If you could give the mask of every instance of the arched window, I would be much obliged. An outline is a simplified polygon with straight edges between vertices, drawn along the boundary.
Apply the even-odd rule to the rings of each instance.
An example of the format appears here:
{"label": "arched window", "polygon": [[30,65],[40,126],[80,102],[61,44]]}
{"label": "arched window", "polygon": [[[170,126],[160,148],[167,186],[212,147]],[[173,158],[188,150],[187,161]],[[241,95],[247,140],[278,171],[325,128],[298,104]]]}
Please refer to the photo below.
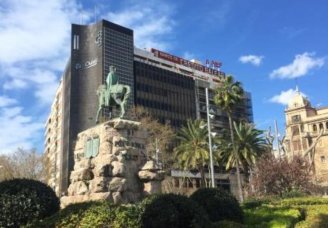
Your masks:
{"label": "arched window", "polygon": [[322,123],[319,124],[319,129],[322,130],[324,128]]}
{"label": "arched window", "polygon": [[316,132],[317,131],[317,127],[314,123],[313,127],[313,131]]}
{"label": "arched window", "polygon": [[328,122],[326,122],[326,130],[328,130]]}

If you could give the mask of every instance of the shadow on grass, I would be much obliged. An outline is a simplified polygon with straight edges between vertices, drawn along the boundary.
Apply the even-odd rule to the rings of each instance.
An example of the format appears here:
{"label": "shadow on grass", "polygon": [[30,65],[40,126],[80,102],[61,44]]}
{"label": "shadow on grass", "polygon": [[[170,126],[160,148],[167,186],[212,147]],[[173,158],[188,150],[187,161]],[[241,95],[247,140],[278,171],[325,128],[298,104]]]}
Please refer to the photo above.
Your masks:
{"label": "shadow on grass", "polygon": [[328,228],[328,214],[319,214],[317,217],[316,221],[313,224],[313,228]]}

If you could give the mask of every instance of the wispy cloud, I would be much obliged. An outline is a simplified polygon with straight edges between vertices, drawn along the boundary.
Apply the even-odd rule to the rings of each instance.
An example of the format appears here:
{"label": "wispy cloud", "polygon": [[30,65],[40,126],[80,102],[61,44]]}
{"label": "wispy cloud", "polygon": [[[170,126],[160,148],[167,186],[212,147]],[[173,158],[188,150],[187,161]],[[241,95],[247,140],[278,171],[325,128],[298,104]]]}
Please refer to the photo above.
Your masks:
{"label": "wispy cloud", "polygon": [[3,107],[5,107],[16,103],[18,102],[14,99],[10,98],[6,96],[0,96],[0,108]]}
{"label": "wispy cloud", "polygon": [[305,53],[296,55],[292,63],[274,70],[270,75],[271,79],[272,78],[291,79],[304,76],[311,70],[316,68],[320,68],[324,65],[325,61],[324,58],[316,58],[314,53],[310,53],[306,52]]}
{"label": "wispy cloud", "polygon": [[111,12],[105,17],[111,21],[133,29],[134,30],[135,46],[142,48],[148,48],[155,47],[159,49],[166,50],[170,48],[171,46],[170,34],[174,28],[175,24],[174,20],[171,18],[173,9],[161,1],[145,1],[142,5],[136,4],[132,4],[120,11]]}
{"label": "wispy cloud", "polygon": [[239,58],[239,61],[243,63],[249,63],[255,66],[259,66],[261,64],[264,57],[265,56],[249,55],[244,55]]}
{"label": "wispy cloud", "polygon": [[34,146],[37,139],[36,135],[41,135],[40,132],[44,125],[41,121],[37,121],[30,116],[24,115],[22,113],[24,107],[18,106],[18,101],[14,99],[10,98],[6,96],[0,96],[0,150],[0,154],[9,153],[20,147],[30,148]]}
{"label": "wispy cloud", "polygon": [[[70,45],[71,23],[80,23],[82,11],[84,24],[91,20],[91,13],[84,9],[78,0],[49,0],[45,1],[33,0],[26,1],[16,0],[0,0],[0,115],[0,152],[15,149],[20,146],[25,147],[35,146],[35,143],[39,144],[43,140],[42,136],[43,122],[52,100],[60,78],[70,54]],[[99,18],[105,18],[133,29],[135,36],[135,44],[140,47],[155,47],[166,50],[171,46],[171,33],[175,25],[172,15],[174,11],[172,7],[161,1],[150,0],[142,3],[131,0],[129,5],[120,10],[109,8],[107,4],[101,10],[107,13],[100,13]],[[34,112],[43,117],[35,117]],[[5,91],[8,96],[1,93]]]}
{"label": "wispy cloud", "polygon": [[31,116],[23,115],[22,112],[23,108],[18,106],[12,107],[0,108],[0,154],[13,152],[18,147],[30,148],[33,147],[38,139],[37,136],[41,137],[40,130],[44,127],[43,123],[39,121],[35,121]]}
{"label": "wispy cloud", "polygon": [[[296,93],[296,89],[290,89],[288,90],[279,92],[281,93],[279,94],[274,96],[268,101],[275,103],[281,104],[284,105],[288,105],[289,101],[294,97]],[[302,95],[306,97],[307,96],[303,93],[301,93]]]}
{"label": "wispy cloud", "polygon": [[4,10],[0,10],[0,15],[1,19],[0,24],[0,61],[3,63],[16,63],[20,61],[37,60],[45,60],[58,57],[64,53],[67,54],[67,48],[66,44],[70,34],[70,21],[79,15],[78,11],[79,7],[73,1],[55,0],[40,1],[36,0],[23,1],[17,0],[4,0],[1,4]]}
{"label": "wispy cloud", "polygon": [[[69,56],[70,27],[71,21],[76,21],[79,16],[79,10],[81,7],[73,0],[66,1],[62,0],[51,0],[45,1],[31,0],[27,1],[11,0],[4,0],[1,4],[0,19],[0,65],[3,88],[7,90],[22,89],[33,89],[35,97],[39,99],[42,103],[49,104],[52,98],[58,83],[58,72],[62,71]],[[45,93],[44,97],[39,95]]]}
{"label": "wispy cloud", "polygon": [[[6,96],[0,93],[0,153],[14,150],[18,147],[23,147],[28,148],[38,146],[42,140],[42,130],[44,126],[43,122],[50,103],[53,99],[56,88],[58,86],[59,78],[69,57],[70,37],[71,22],[79,22],[81,7],[75,0],[49,0],[45,1],[31,0],[27,1],[13,0],[1,0],[0,5],[0,85],[5,93],[13,96]],[[43,117],[37,117],[30,113],[37,113]]]}
{"label": "wispy cloud", "polygon": [[192,53],[187,51],[185,52],[184,52],[182,56],[183,58],[188,60],[195,59],[195,55]]}

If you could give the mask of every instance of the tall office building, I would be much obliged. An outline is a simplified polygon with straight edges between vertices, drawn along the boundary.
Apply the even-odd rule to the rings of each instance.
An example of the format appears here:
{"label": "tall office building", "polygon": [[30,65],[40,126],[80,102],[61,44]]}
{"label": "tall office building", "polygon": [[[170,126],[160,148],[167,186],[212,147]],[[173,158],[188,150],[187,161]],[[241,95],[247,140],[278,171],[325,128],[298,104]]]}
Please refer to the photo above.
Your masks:
{"label": "tall office building", "polygon": [[73,157],[72,148],[75,140],[78,133],[95,125],[95,118],[98,107],[97,97],[96,92],[99,86],[104,82],[109,71],[109,66],[114,65],[117,69],[117,73],[119,77],[119,82],[130,86],[132,92],[128,102],[129,107],[134,104],[134,85],[133,62],[133,31],[110,22],[103,20],[95,24],[89,25],[72,25],[71,46],[71,54],[70,59],[63,76],[63,112],[62,141],[62,150],[60,155],[61,163],[59,171],[60,173],[60,181],[55,185],[59,185],[58,192],[64,193],[68,187],[69,176],[70,172],[73,168]]}
{"label": "tall office building", "polygon": [[[57,156],[60,164],[57,170],[60,174],[58,178],[49,185],[56,186],[57,194],[64,194],[69,184],[69,175],[73,167],[73,155],[72,150],[77,134],[82,131],[95,125],[95,118],[98,107],[98,101],[96,93],[98,88],[105,80],[111,65],[116,66],[119,79],[119,83],[129,85],[131,89],[131,94],[127,106],[142,106],[163,123],[170,123],[176,130],[188,119],[205,118],[206,114],[205,93],[205,87],[210,88],[210,111],[215,117],[211,122],[217,131],[228,127],[226,114],[214,106],[212,89],[219,85],[225,74],[216,68],[202,65],[198,60],[188,60],[154,49],[148,51],[136,48],[133,44],[133,31],[116,24],[103,20],[95,24],[89,25],[72,25],[71,56],[63,75],[62,84],[59,89],[62,97],[61,134],[57,141],[61,146]],[[252,122],[251,96],[247,94],[244,104],[237,108],[234,117],[236,119],[245,119]],[[46,143],[46,152],[53,143]],[[108,111],[104,110],[104,116],[108,115]],[[50,135],[46,133],[46,141]]]}
{"label": "tall office building", "polygon": [[[225,76],[223,72],[211,67],[202,65],[198,60],[187,60],[153,48],[149,51],[135,48],[134,54],[135,86],[135,104],[140,105],[146,108],[163,123],[168,122],[174,127],[179,128],[189,118],[201,118],[207,120],[206,105],[205,88],[209,88],[209,108],[210,112],[214,117],[211,121],[212,125],[216,131],[229,128],[227,115],[214,104],[213,97],[213,90],[220,85]],[[245,96],[241,105],[236,108],[233,114],[233,119],[238,120],[244,119],[249,122],[253,122],[253,117],[251,99],[251,94],[245,91]]]}

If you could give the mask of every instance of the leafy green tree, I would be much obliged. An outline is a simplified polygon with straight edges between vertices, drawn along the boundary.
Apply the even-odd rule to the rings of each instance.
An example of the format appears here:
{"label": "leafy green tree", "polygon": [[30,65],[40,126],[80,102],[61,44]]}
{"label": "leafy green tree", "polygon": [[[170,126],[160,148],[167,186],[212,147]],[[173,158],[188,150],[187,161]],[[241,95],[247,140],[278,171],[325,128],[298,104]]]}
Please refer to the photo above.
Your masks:
{"label": "leafy green tree", "polygon": [[263,137],[263,131],[256,129],[252,124],[239,122],[237,125],[235,121],[233,127],[234,125],[235,143],[234,148],[231,143],[224,137],[219,140],[219,144],[220,156],[221,160],[225,165],[227,170],[236,167],[242,167],[246,171],[249,166],[253,166],[258,158],[267,151],[267,145],[265,140]]}
{"label": "leafy green tree", "polygon": [[[238,157],[239,155],[236,151],[234,139],[232,113],[235,107],[242,102],[244,95],[244,91],[242,87],[240,82],[236,81],[234,81],[234,78],[230,75],[228,75],[225,79],[222,84],[218,86],[215,90],[214,101],[215,104],[224,111],[225,111],[228,117],[229,121],[230,134],[232,146],[232,151],[233,149],[234,153],[238,160],[240,159]],[[237,176],[239,193],[239,197],[241,202],[243,201],[243,197],[241,185],[240,172],[240,168],[238,164],[238,162],[236,168],[237,172]]]}
{"label": "leafy green tree", "polygon": [[235,141],[236,145],[236,151],[240,154],[241,164],[246,169],[248,165],[249,166],[255,165],[256,160],[264,153],[267,151],[267,144],[265,139],[263,136],[263,131],[254,128],[253,124],[245,123],[240,123],[238,124],[234,123],[234,129],[236,137]]}
{"label": "leafy green tree", "polygon": [[204,166],[208,164],[209,159],[208,144],[208,131],[206,127],[202,127],[206,124],[201,120],[188,120],[186,126],[179,130],[177,134],[177,138],[180,144],[174,149],[176,165],[180,168],[184,170],[189,170],[196,169],[200,172],[201,176],[201,187],[205,187],[205,171]]}

